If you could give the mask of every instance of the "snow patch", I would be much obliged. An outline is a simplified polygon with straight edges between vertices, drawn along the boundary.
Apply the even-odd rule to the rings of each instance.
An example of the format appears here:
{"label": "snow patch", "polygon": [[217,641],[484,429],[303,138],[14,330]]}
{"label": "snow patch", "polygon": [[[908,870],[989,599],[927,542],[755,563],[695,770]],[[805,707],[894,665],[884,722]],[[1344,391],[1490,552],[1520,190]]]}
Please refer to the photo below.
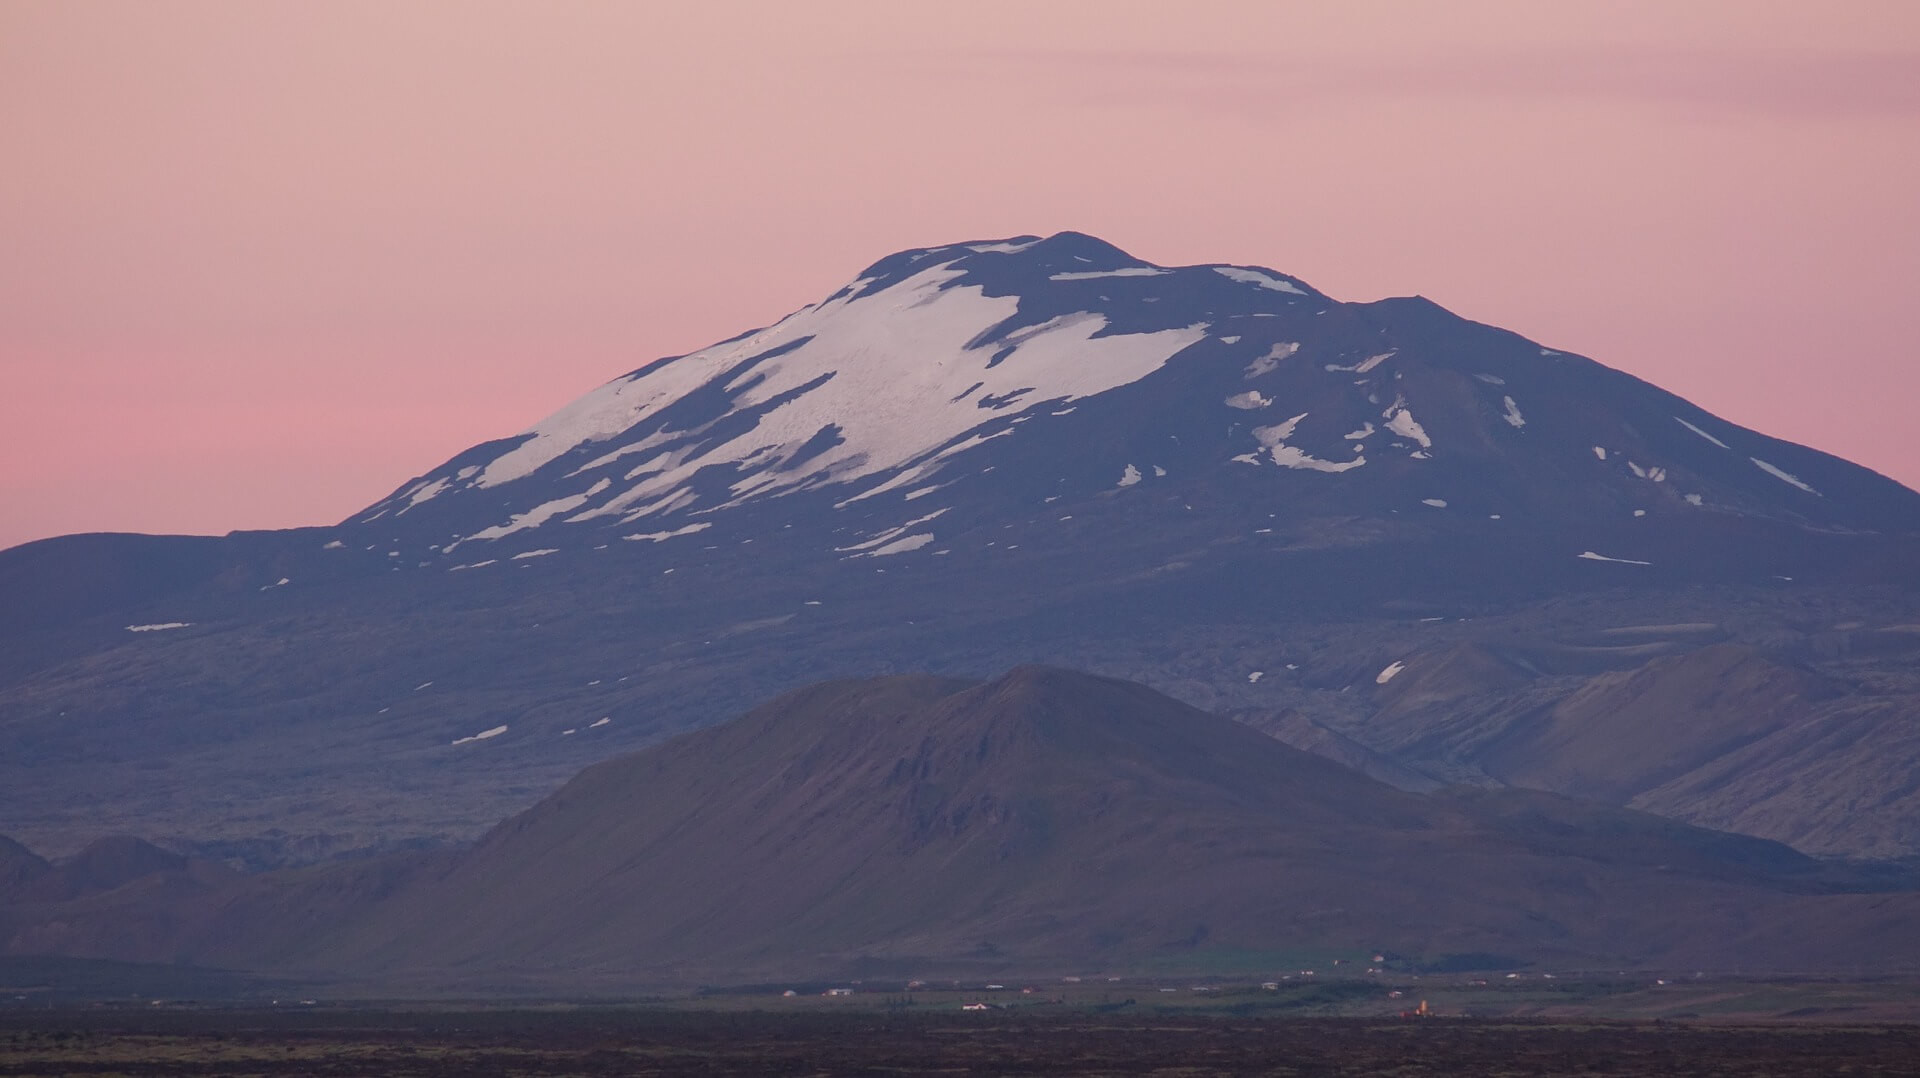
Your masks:
{"label": "snow patch", "polygon": [[1229,345],[1236,344],[1243,338],[1239,335],[1232,335],[1228,336],[1223,336],[1218,339],[1223,343]]}
{"label": "snow patch", "polygon": [[1506,384],[1505,379],[1495,375],[1484,373],[1475,373],[1473,377],[1487,384],[1498,386],[1503,386]]}
{"label": "snow patch", "polygon": [[450,487],[450,478],[442,477],[431,481],[423,480],[412,488],[404,495],[407,499],[407,504],[401,507],[394,515],[399,516],[416,506],[431,499]]}
{"label": "snow patch", "polygon": [[1266,354],[1253,360],[1245,370],[1245,377],[1252,378],[1269,373],[1278,368],[1279,364],[1299,352],[1300,344],[1296,342],[1281,342],[1273,344]]}
{"label": "snow patch", "polygon": [[1304,296],[1308,294],[1292,283],[1258,270],[1241,267],[1222,266],[1214,268],[1217,273],[1237,282],[1256,285],[1261,288]]}
{"label": "snow patch", "polygon": [[180,622],[167,622],[125,626],[125,631],[136,632],[148,632],[169,630],[190,627],[194,623]]}
{"label": "snow patch", "polygon": [[905,536],[911,529],[929,522],[948,512],[950,507],[943,507],[923,516],[887,530],[860,543],[834,549],[840,553],[851,553],[854,557],[879,556],[913,550],[932,542],[934,537],[930,534]]}
{"label": "snow patch", "polygon": [[470,736],[458,738],[450,742],[451,747],[495,738],[507,732],[509,728],[508,725],[503,724]]}
{"label": "snow patch", "polygon": [[1575,557],[1584,560],[1646,566],[1653,564],[1648,561],[1610,557],[1590,550],[1581,553]]}
{"label": "snow patch", "polygon": [[1503,401],[1505,412],[1502,418],[1510,425],[1517,429],[1525,428],[1525,420],[1513,398],[1509,396],[1504,396]]}
{"label": "snow patch", "polygon": [[642,541],[661,542],[677,536],[693,534],[709,529],[713,526],[711,522],[699,522],[675,529],[666,531],[632,534],[621,537],[629,541]]}
{"label": "snow patch", "polygon": [[522,552],[512,555],[512,560],[518,560],[536,558],[558,553],[558,548],[546,548]]}
{"label": "snow patch", "polygon": [[1224,402],[1227,406],[1242,410],[1256,410],[1271,406],[1273,400],[1264,396],[1256,390],[1250,390],[1226,398]]}
{"label": "snow patch", "polygon": [[1163,268],[1139,266],[1140,267],[1126,267],[1105,271],[1080,271],[1057,273],[1050,275],[1049,279],[1055,281],[1067,281],[1105,278],[1158,276],[1167,274],[1172,271]]}
{"label": "snow patch", "polygon": [[1009,241],[971,245],[968,249],[980,253],[1018,253],[1041,241],[1034,239],[1021,242]]}
{"label": "snow patch", "polygon": [[1422,500],[1422,504],[1434,508],[1448,508],[1448,503],[1446,500],[1437,498],[1427,498]]}
{"label": "snow patch", "polygon": [[1431,438],[1406,407],[1404,401],[1397,401],[1384,415],[1386,428],[1396,434],[1416,442],[1424,449],[1430,449],[1433,444]]}
{"label": "snow patch", "polygon": [[1722,449],[1731,449],[1726,443],[1699,427],[1679,417],[1674,417],[1675,421],[1697,435]]}
{"label": "snow patch", "polygon": [[1258,683],[1264,675],[1264,671],[1252,671],[1247,676],[1247,681],[1251,684]]}
{"label": "snow patch", "polygon": [[1339,473],[1363,466],[1366,462],[1364,456],[1358,456],[1348,462],[1335,462],[1310,456],[1296,447],[1288,446],[1276,446],[1269,451],[1275,464],[1293,469],[1317,471],[1331,473]]}
{"label": "snow patch", "polygon": [[461,542],[497,539],[522,530],[539,526],[555,516],[573,511],[608,489],[612,482],[603,477],[582,493],[549,501],[525,512],[511,515],[508,523],[488,527],[467,537]]}
{"label": "snow patch", "polygon": [[1358,363],[1351,365],[1325,364],[1324,369],[1329,372],[1335,372],[1368,373],[1388,359],[1397,354],[1397,350],[1390,350],[1366,358]]}
{"label": "snow patch", "polygon": [[[1275,464],[1286,468],[1336,473],[1365,465],[1364,457],[1357,457],[1351,461],[1340,463],[1314,457],[1299,448],[1285,444],[1285,440],[1292,435],[1297,426],[1309,413],[1301,413],[1279,424],[1253,428],[1252,434]],[[1231,459],[1255,464],[1259,463],[1257,455],[1245,454]]]}
{"label": "snow patch", "polygon": [[1279,424],[1252,428],[1251,433],[1263,448],[1272,449],[1280,445],[1292,435],[1297,426],[1309,413],[1301,413]]}
{"label": "snow patch", "polygon": [[1608,459],[1608,452],[1604,447],[1596,445],[1592,447],[1592,451],[1597,459],[1604,462]]}
{"label": "snow patch", "polygon": [[1797,477],[1760,458],[1754,457],[1749,457],[1750,461],[1762,470],[1778,479],[1804,491],[1820,497],[1820,492]]}
{"label": "snow patch", "polygon": [[1142,480],[1142,474],[1133,464],[1129,463],[1125,467],[1123,474],[1118,482],[1117,486],[1121,488],[1129,487],[1138,483]]}
{"label": "snow patch", "polygon": [[344,543],[339,540],[334,540],[324,544],[322,550],[329,550],[340,549],[344,547]]}
{"label": "snow patch", "polygon": [[1379,672],[1375,678],[1375,685],[1385,685],[1401,672],[1404,667],[1404,661],[1395,661]]}
{"label": "snow patch", "polygon": [[588,725],[588,729],[598,728],[606,725],[610,723],[610,717],[604,717]]}

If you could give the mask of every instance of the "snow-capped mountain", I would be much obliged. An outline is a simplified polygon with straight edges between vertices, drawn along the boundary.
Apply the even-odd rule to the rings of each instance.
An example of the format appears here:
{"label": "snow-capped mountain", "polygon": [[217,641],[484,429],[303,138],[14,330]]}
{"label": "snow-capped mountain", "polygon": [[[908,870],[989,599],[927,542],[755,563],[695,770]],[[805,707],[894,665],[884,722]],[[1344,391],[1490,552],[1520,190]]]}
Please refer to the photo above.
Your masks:
{"label": "snow-capped mountain", "polygon": [[1618,370],[1408,298],[1349,304],[1258,266],[1152,266],[1092,237],[1067,233],[900,252],[831,295],[764,328],[618,377],[522,433],[471,448],[335,527],[220,537],[71,536],[0,552],[0,814],[13,836],[56,855],[103,831],[134,830],[196,850],[272,862],[400,841],[469,836],[533,802],[588,762],[726,717],[756,700],[825,677],[924,671],[977,678],[1036,661],[1134,679],[1413,788],[1448,782],[1539,785],[1838,853],[1920,852],[1920,794],[1909,781],[1920,742],[1920,494],[1854,464],[1743,428]]}
{"label": "snow-capped mountain", "polygon": [[[1137,497],[1158,485],[1221,484],[1277,516],[1428,513],[1538,527],[1649,517],[1725,514],[1861,529],[1920,527],[1920,497],[1845,461],[1757,434],[1594,362],[1454,317],[1419,298],[1345,305],[1288,276],[1255,266],[1152,266],[1090,236],[1064,233],[901,252],[870,267],[838,292],[775,323],[697,352],[650,363],[593,391],[519,435],[474,447],[351,519],[350,529],[392,534],[404,558],[451,568],[620,542],[696,542],[777,525],[819,530],[844,557],[944,553],[972,530],[1064,500]],[[1632,540],[1597,557],[1648,562]]]}

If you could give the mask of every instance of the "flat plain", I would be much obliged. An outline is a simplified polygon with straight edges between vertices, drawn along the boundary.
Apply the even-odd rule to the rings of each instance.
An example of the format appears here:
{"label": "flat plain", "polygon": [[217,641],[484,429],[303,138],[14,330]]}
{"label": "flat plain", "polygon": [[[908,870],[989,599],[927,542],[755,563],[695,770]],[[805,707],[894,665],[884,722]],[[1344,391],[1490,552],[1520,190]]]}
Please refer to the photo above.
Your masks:
{"label": "flat plain", "polygon": [[[943,1074],[1190,1075],[1746,1075],[1908,1075],[1920,1068],[1920,1023],[1878,1020],[1902,1009],[1911,986],[1870,986],[1836,994],[1831,986],[1748,986],[1687,995],[1692,1004],[1719,999],[1726,1014],[1674,1019],[1547,1017],[1523,997],[1481,992],[1477,1006],[1485,1013],[1518,1005],[1536,1016],[1474,1015],[1465,989],[1443,989],[1437,1017],[1307,1015],[1254,1007],[1257,995],[1188,993],[1162,1004],[1154,987],[1132,986],[1098,994],[1123,997],[1101,1005],[1092,991],[1059,1002],[1014,992],[867,993],[848,997],[709,996],[622,1006],[294,1006],[68,1005],[0,1008],[0,1075],[920,1075]],[[1804,1000],[1821,1000],[1786,1019],[1754,1017],[1769,1008]],[[998,1010],[965,1013],[960,1005],[998,995]],[[1646,1002],[1629,991],[1616,999],[1629,1014]]]}

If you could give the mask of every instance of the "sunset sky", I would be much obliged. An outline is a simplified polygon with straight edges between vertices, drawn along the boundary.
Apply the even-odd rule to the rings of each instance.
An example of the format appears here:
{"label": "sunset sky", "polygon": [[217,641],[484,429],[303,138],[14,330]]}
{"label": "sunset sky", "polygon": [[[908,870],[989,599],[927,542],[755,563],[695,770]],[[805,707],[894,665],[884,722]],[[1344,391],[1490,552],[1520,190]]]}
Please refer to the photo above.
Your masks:
{"label": "sunset sky", "polygon": [[1153,262],[1266,264],[1349,301],[1412,293],[1654,381],[1733,421],[1833,452],[1920,487],[1920,195],[1920,3],[1476,1],[1377,2],[542,3],[0,2],[0,546],[73,531],[219,532],[335,522],[475,442],[512,433],[614,375],[778,319],[899,248],[1070,229],[1093,233]]}

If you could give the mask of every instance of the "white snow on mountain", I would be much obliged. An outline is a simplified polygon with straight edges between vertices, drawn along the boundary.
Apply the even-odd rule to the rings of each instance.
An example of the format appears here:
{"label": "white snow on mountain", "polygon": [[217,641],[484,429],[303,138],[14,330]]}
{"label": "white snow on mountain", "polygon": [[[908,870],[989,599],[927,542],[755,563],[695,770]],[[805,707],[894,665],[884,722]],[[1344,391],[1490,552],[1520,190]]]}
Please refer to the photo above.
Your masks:
{"label": "white snow on mountain", "polygon": [[[463,541],[492,540],[529,528],[538,526],[555,516],[575,510],[608,489],[611,484],[610,480],[602,478],[586,491],[579,494],[549,501],[523,513],[513,514],[508,523],[489,527],[469,536]],[[457,544],[450,544],[448,550]]]}
{"label": "white snow on mountain", "polygon": [[1730,449],[1729,445],[1718,438],[1699,427],[1679,417],[1674,417],[1676,422],[1711,443],[1723,449]]}
{"label": "white snow on mountain", "polygon": [[1164,268],[1141,266],[1137,266],[1101,271],[1078,271],[1057,273],[1050,275],[1049,279],[1055,281],[1068,281],[1105,278],[1158,276],[1172,272]]}
{"label": "white snow on mountain", "polygon": [[967,249],[981,253],[1018,253],[1041,241],[1036,238],[1019,242],[1011,241],[978,244],[970,245]]}
{"label": "white snow on mountain", "polygon": [[[649,367],[600,388],[533,427],[526,441],[492,460],[472,482],[490,487],[521,478],[577,447],[619,436],[697,389],[721,390],[731,405],[731,416],[762,409],[750,426],[723,441],[688,442],[685,431],[658,431],[599,458],[604,465],[623,455],[654,451],[654,458],[625,474],[632,485],[568,520],[623,513],[622,520],[691,505],[696,499],[686,482],[702,467],[733,465],[742,475],[728,490],[728,502],[830,483],[847,483],[917,463],[916,478],[925,480],[945,458],[990,436],[976,430],[997,416],[1071,401],[1136,381],[1205,335],[1205,323],[1153,332],[1098,336],[1108,325],[1101,313],[1077,312],[1010,332],[989,333],[1017,313],[1017,297],[988,297],[980,286],[955,283],[963,272],[944,261],[876,293],[845,295],[801,310],[763,331]],[[547,504],[479,534],[495,538],[586,504],[570,498]],[[826,433],[838,442],[786,471],[779,467]],[[596,484],[587,499],[608,489]]]}
{"label": "white snow on mountain", "polygon": [[1278,424],[1253,428],[1251,433],[1263,448],[1272,449],[1280,445],[1293,434],[1298,425],[1310,413],[1302,413]]}
{"label": "white snow on mountain", "polygon": [[[862,542],[848,546],[836,548],[837,553],[851,553],[855,556],[879,556],[914,549],[934,540],[931,534],[902,537],[913,528],[929,523],[949,511],[944,507],[887,530]],[[903,547],[902,543],[912,543]]]}
{"label": "white snow on mountain", "polygon": [[713,526],[711,522],[697,522],[673,530],[625,535],[621,538],[630,541],[644,541],[661,542],[667,539],[679,536],[698,533]]}
{"label": "white snow on mountain", "polygon": [[1394,433],[1417,442],[1423,449],[1430,449],[1433,443],[1426,431],[1407,408],[1404,399],[1399,399],[1384,415],[1386,428]]}
{"label": "white snow on mountain", "polygon": [[935,541],[935,536],[930,533],[918,533],[891,541],[857,556],[880,557],[917,550]]}
{"label": "white snow on mountain", "polygon": [[[1298,447],[1287,444],[1285,440],[1292,436],[1298,425],[1310,413],[1302,413],[1276,425],[1253,428],[1251,433],[1274,464],[1292,469],[1337,473],[1363,466],[1366,462],[1364,456],[1357,456],[1350,461],[1338,462],[1315,457]],[[1232,459],[1258,465],[1259,459],[1255,454],[1244,454]],[[1355,451],[1363,450],[1363,446],[1355,445]]]}
{"label": "white snow on mountain", "polygon": [[1300,344],[1296,342],[1282,342],[1272,345],[1269,351],[1249,364],[1245,372],[1247,378],[1253,378],[1269,373],[1278,368],[1279,364],[1299,351]]}
{"label": "white snow on mountain", "polygon": [[505,734],[510,728],[506,725],[500,725],[480,732],[474,735],[458,738],[450,742],[450,746],[455,746],[492,739]]}
{"label": "white snow on mountain", "polygon": [[1590,550],[1576,555],[1579,559],[1592,561],[1647,566],[1652,562],[1606,556]]}
{"label": "white snow on mountain", "polygon": [[1304,296],[1308,294],[1292,283],[1255,269],[1240,267],[1223,266],[1214,268],[1216,272],[1234,281],[1254,285],[1262,288]]}
{"label": "white snow on mountain", "polygon": [[1799,478],[1762,459],[1755,457],[1749,457],[1750,461],[1762,470],[1780,480],[1806,492],[1818,496],[1820,492]]}
{"label": "white snow on mountain", "polygon": [[1369,356],[1353,365],[1324,364],[1324,369],[1329,372],[1369,373],[1383,362],[1396,354],[1397,350],[1390,351]]}

